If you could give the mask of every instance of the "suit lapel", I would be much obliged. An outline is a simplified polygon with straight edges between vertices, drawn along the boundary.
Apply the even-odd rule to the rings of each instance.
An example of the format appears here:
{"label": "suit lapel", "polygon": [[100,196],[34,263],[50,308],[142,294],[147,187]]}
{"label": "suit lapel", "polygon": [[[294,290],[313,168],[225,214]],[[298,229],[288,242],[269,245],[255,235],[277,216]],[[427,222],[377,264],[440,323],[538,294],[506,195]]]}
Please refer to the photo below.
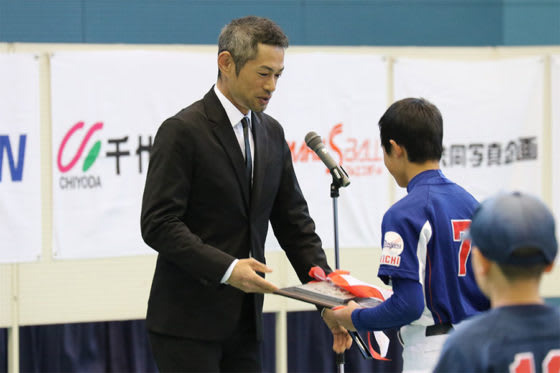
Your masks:
{"label": "suit lapel", "polygon": [[253,113],[252,117],[253,133],[255,146],[254,155],[254,167],[252,191],[251,202],[252,200],[252,206],[256,206],[261,194],[266,168],[268,152],[266,150],[268,147],[268,138],[264,124],[259,117]]}
{"label": "suit lapel", "polygon": [[205,106],[209,121],[212,123],[212,129],[214,133],[230,160],[243,195],[245,205],[248,209],[249,205],[250,192],[245,177],[245,161],[235,134],[223,107],[212,89],[204,96]]}

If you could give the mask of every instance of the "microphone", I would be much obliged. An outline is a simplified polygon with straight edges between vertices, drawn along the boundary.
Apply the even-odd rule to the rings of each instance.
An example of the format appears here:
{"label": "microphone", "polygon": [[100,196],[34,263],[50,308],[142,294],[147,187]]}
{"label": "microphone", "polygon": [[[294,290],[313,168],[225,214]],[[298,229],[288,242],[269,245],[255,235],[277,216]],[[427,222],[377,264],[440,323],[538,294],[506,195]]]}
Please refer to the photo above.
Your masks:
{"label": "microphone", "polygon": [[305,137],[305,141],[308,147],[312,149],[319,157],[326,166],[329,169],[334,180],[339,186],[345,187],[349,185],[350,181],[347,174],[344,169],[335,162],[328,152],[325,146],[322,142],[321,137],[316,133],[312,131],[308,133]]}

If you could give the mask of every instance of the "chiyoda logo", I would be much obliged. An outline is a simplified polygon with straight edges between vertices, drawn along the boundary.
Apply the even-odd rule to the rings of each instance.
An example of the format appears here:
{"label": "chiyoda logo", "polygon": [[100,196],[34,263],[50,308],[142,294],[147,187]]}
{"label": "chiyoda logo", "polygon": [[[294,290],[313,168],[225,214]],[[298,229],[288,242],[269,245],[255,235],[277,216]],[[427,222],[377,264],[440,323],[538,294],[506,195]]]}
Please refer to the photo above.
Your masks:
{"label": "chiyoda logo", "polygon": [[[65,134],[59,147],[57,155],[57,168],[63,175],[73,170],[76,165],[81,158],[84,151],[94,133],[104,128],[102,122],[96,123],[89,128],[81,142],[76,152],[67,164],[63,164],[63,158],[64,152],[70,140],[76,132],[84,127],[84,122],[78,122]],[[87,175],[81,175],[61,176],[59,180],[59,187],[62,189],[87,189],[101,187],[101,180],[99,176]],[[89,150],[83,161],[81,169],[84,173],[90,169],[98,157],[101,147],[101,141],[97,140]]]}
{"label": "chiyoda logo", "polygon": [[[101,139],[95,139],[104,126],[104,123],[100,121],[95,123],[85,130],[84,125],[84,121],[79,121],[70,128],[63,137],[58,149],[56,160],[56,167],[62,175],[59,180],[59,188],[65,190],[101,188],[101,177],[90,173],[97,160],[101,157],[106,161],[102,163],[102,172],[104,176],[111,171],[111,163],[114,163],[114,174],[117,179],[122,173],[133,174],[136,167],[139,175],[143,173],[152,147],[152,136],[139,134],[135,136],[131,136],[125,132],[119,135],[107,136]],[[125,126],[111,125],[107,126],[114,131]],[[79,134],[84,131],[86,132],[80,140]],[[102,146],[106,151],[101,151]],[[101,170],[98,165],[97,171]]]}
{"label": "chiyoda logo", "polygon": [[[383,170],[382,156],[381,147],[378,139],[373,139],[350,137],[343,137],[343,123],[338,123],[332,127],[324,144],[337,155],[341,164],[350,177],[355,177],[377,175],[381,174]],[[319,157],[307,146],[305,142],[298,144],[294,141],[288,142],[292,155],[293,163],[303,163],[311,161],[320,161]]]}

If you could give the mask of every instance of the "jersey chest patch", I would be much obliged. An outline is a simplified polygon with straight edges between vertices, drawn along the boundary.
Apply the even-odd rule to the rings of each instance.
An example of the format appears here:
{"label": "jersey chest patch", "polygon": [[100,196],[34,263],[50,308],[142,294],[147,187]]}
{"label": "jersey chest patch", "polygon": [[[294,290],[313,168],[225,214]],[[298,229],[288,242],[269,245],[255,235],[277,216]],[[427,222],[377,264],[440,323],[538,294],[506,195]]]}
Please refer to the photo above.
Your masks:
{"label": "jersey chest patch", "polygon": [[382,253],[381,260],[380,260],[382,265],[388,265],[396,267],[400,267],[401,256],[400,256],[404,249],[404,242],[401,236],[397,232],[389,231],[384,234]]}

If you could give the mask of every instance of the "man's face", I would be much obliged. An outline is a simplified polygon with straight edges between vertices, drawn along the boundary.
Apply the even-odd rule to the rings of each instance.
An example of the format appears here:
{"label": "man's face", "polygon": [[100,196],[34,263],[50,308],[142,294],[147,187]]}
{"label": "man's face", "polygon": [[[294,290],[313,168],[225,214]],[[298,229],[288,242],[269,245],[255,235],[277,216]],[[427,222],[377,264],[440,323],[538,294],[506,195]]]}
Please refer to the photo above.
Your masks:
{"label": "man's face", "polygon": [[261,112],[265,110],[276,88],[277,81],[281,74],[284,68],[284,50],[282,47],[259,44],[258,47],[256,58],[248,61],[239,72],[239,76],[233,73],[228,84],[228,88],[235,106],[242,112],[246,114],[250,110],[257,112]]}

